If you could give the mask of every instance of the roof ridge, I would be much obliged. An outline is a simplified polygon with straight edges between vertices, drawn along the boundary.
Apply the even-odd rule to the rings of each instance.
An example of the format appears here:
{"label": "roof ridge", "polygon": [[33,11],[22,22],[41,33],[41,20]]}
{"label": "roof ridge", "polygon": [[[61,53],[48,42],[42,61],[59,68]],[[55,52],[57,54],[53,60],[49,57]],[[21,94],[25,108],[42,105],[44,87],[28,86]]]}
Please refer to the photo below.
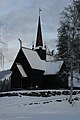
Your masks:
{"label": "roof ridge", "polygon": [[22,47],[22,49],[27,49],[33,51],[35,51],[36,53],[36,51],[26,47]]}

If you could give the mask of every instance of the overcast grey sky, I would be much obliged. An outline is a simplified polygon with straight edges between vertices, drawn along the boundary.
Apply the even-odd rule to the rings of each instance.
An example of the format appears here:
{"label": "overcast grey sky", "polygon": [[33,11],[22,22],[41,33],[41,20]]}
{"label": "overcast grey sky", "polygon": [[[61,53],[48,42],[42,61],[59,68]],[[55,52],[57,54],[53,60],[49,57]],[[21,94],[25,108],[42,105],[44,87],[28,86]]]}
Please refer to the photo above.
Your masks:
{"label": "overcast grey sky", "polygon": [[[32,41],[35,41],[36,39],[37,26],[39,11],[39,6],[42,10],[41,15],[41,24],[42,28],[43,40],[47,42],[49,48],[53,49],[57,49],[56,48],[57,30],[59,26],[59,22],[60,14],[64,8],[65,7],[66,7],[70,4],[72,0],[0,0],[0,35],[1,40],[7,43],[8,45],[8,50],[7,54],[4,55],[6,56],[5,63],[5,67],[6,69],[11,67],[12,64],[14,59],[15,59],[16,55],[19,50],[19,43],[18,38],[22,38],[21,39],[23,42],[23,46],[30,47],[31,47],[32,43]],[[2,34],[1,32],[2,30],[3,32]],[[0,45],[2,48],[1,44]]]}

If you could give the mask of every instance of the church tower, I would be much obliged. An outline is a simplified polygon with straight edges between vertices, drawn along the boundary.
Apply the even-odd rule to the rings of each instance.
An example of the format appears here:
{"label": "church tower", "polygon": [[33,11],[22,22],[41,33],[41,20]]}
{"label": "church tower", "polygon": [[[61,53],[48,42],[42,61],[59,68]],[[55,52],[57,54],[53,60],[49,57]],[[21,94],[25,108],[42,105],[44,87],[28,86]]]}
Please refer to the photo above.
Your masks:
{"label": "church tower", "polygon": [[40,12],[41,10],[39,8],[39,15],[38,24],[37,33],[36,42],[35,49],[42,60],[46,60],[46,50],[47,49],[43,48],[43,40],[42,36],[41,25],[40,16]]}

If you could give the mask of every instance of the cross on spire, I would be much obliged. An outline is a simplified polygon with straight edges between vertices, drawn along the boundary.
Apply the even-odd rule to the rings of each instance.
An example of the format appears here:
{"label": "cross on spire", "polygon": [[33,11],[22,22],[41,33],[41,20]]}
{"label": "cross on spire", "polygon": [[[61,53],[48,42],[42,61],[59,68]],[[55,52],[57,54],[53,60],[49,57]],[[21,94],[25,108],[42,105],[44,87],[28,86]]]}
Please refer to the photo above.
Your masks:
{"label": "cross on spire", "polygon": [[42,11],[39,7],[39,17],[40,15],[41,10]]}

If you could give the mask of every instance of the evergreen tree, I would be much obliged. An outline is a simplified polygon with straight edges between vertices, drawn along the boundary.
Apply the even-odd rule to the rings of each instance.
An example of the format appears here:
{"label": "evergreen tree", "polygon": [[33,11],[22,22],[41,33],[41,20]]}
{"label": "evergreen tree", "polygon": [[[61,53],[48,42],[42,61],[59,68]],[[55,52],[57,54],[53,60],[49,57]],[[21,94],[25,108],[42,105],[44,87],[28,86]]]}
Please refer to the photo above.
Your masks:
{"label": "evergreen tree", "polygon": [[[79,58],[80,54],[80,1],[78,0],[77,1],[73,1],[72,5],[69,5],[67,8],[66,7],[62,13],[62,17],[60,22],[60,26],[58,30],[58,42],[57,46],[58,54],[58,58],[65,61],[67,64],[68,67],[70,65],[70,61],[73,61],[73,64],[74,68],[79,68],[80,60],[80,56]],[[77,65],[76,63],[77,61]]]}
{"label": "evergreen tree", "polygon": [[62,21],[60,28],[58,30],[58,37],[59,39],[57,47],[58,53],[58,57],[63,60],[67,57],[68,51],[67,53],[68,47],[68,38],[67,27]]}
{"label": "evergreen tree", "polygon": [[57,47],[58,53],[58,58],[62,60],[64,60],[71,75],[70,74],[71,78],[71,84],[70,89],[71,87],[70,98],[70,103],[72,103],[72,99],[73,87],[73,73],[74,69],[76,69],[80,70],[79,65],[80,67],[80,1],[78,0],[74,1],[76,0],[73,0],[73,3],[67,7],[66,7],[62,13],[62,17],[60,22],[60,26],[58,30],[58,43]]}

